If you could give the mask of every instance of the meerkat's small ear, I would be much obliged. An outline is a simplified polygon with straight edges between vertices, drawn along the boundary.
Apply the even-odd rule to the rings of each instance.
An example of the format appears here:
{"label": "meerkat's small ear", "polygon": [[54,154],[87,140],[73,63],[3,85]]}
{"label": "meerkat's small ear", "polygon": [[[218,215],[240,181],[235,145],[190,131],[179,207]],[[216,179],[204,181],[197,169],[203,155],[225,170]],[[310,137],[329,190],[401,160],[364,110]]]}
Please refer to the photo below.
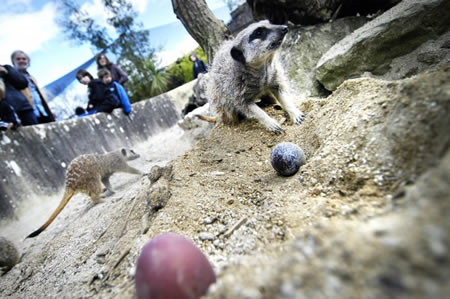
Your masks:
{"label": "meerkat's small ear", "polygon": [[246,63],[245,57],[242,51],[235,47],[233,47],[230,52],[231,55],[233,59],[244,64]]}

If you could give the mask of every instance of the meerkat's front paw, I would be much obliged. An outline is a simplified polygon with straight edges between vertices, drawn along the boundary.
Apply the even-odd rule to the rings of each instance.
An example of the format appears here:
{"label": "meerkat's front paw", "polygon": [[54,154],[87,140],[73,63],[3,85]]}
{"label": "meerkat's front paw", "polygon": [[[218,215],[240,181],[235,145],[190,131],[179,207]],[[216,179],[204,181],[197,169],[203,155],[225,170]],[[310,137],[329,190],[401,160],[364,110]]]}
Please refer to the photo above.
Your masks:
{"label": "meerkat's front paw", "polygon": [[270,122],[268,122],[265,124],[268,130],[277,134],[284,132],[284,131],[281,127],[275,120],[271,119],[270,118]]}
{"label": "meerkat's front paw", "polygon": [[303,122],[305,118],[305,114],[299,110],[297,111],[296,112],[296,113],[291,116],[293,123],[299,125]]}

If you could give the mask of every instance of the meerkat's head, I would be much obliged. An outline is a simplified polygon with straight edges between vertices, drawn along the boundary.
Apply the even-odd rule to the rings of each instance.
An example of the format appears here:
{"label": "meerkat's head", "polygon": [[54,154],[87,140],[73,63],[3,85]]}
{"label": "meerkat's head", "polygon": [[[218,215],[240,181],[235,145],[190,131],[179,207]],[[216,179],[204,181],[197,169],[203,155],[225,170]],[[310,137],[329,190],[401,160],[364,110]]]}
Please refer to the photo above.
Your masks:
{"label": "meerkat's head", "polygon": [[129,161],[134,160],[140,157],[140,155],[136,153],[131,149],[123,148],[122,147],[119,151],[121,156],[126,160]]}
{"label": "meerkat's head", "polygon": [[232,44],[233,45],[230,51],[232,58],[242,64],[257,67],[261,66],[268,62],[270,62],[273,57],[274,52],[280,47],[284,37],[288,31],[288,27],[284,25],[275,25],[271,24],[267,21],[260,21],[249,26],[239,33],[233,41]]}

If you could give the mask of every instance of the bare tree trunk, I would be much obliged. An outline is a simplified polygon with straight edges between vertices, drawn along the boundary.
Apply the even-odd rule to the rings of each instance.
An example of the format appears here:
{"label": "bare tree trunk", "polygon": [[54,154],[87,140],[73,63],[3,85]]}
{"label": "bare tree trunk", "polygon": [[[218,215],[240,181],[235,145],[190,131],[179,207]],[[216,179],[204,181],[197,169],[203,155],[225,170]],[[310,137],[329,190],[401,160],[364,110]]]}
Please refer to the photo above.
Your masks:
{"label": "bare tree trunk", "polygon": [[174,12],[183,24],[190,35],[197,41],[204,51],[207,57],[209,63],[211,63],[217,50],[222,42],[231,37],[231,33],[222,20],[217,19],[207,5],[205,0],[172,0]]}

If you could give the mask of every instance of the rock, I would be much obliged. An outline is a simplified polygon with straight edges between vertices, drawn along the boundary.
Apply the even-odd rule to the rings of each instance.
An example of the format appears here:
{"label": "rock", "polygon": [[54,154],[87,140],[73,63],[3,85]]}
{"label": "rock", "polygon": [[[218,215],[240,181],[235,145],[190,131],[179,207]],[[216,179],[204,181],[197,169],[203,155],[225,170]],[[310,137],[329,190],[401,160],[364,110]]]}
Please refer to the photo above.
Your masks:
{"label": "rock", "polygon": [[215,239],[215,238],[214,234],[206,232],[201,232],[199,235],[200,240],[205,241],[211,241]]}
{"label": "rock", "polygon": [[371,72],[375,74],[382,74],[388,71],[387,65],[395,58],[407,54],[426,41],[437,37],[450,29],[450,19],[448,13],[450,9],[450,2],[445,0],[405,0],[363,26],[336,44],[322,56],[316,67],[316,77],[328,90],[333,91],[343,82],[347,79],[361,75],[365,72]]}
{"label": "rock", "polygon": [[276,24],[283,24],[289,22],[296,24],[307,25],[312,25],[338,18],[347,16],[364,15],[376,13],[380,10],[386,10],[401,1],[399,0],[368,0],[364,1],[342,0],[305,0],[301,1],[291,0],[248,0],[247,2],[252,9],[253,16],[256,20],[267,19]]}
{"label": "rock", "polygon": [[277,171],[277,173],[283,176],[289,176],[293,175],[297,172],[301,165],[305,164],[305,158],[303,150],[297,145],[293,143],[287,142],[283,142],[276,145],[273,149],[270,155],[270,159],[272,167]]}
{"label": "rock", "polygon": [[295,101],[299,102],[310,96],[324,96],[328,94],[319,83],[316,79],[313,70],[324,53],[325,53],[337,42],[367,22],[367,18],[361,17],[350,17],[337,20],[335,22],[320,24],[316,26],[311,26],[295,28],[290,28],[288,33],[284,40],[280,50],[280,60],[284,67],[286,74],[291,81],[291,86],[295,91],[296,96]]}
{"label": "rock", "polygon": [[188,103],[186,105],[182,111],[182,113],[184,116],[197,108],[202,106],[206,104],[208,101],[206,95],[206,84],[208,76],[207,74],[200,74],[195,82],[193,89],[193,93],[189,99]]}
{"label": "rock", "polygon": [[153,210],[158,210],[164,207],[171,196],[170,187],[168,184],[165,184],[158,181],[151,187],[148,198],[147,197],[148,204],[151,208]]}
{"label": "rock", "polygon": [[208,259],[202,251],[191,241],[183,236],[172,233],[166,233],[157,236],[145,244],[137,260],[135,279],[135,286],[137,298],[141,299],[154,298],[158,299],[173,298],[187,299],[190,298],[199,298],[206,294],[210,284],[216,282],[216,276]]}
{"label": "rock", "polygon": [[0,236],[0,270],[7,272],[19,262],[20,256],[19,252],[13,243],[4,237]]}
{"label": "rock", "polygon": [[162,167],[161,167],[157,165],[153,166],[148,176],[151,183],[154,183],[159,180],[162,176],[166,179],[170,181],[172,178],[172,167],[173,166],[169,165]]}
{"label": "rock", "polygon": [[[381,189],[387,189],[402,177],[413,180],[426,169],[435,163],[450,141],[450,135],[446,132],[450,125],[450,66],[443,65],[437,69],[406,80],[388,82],[366,78],[345,81],[327,100],[327,104],[318,108],[319,113],[315,115],[314,129],[322,145],[301,169],[304,177],[324,187],[331,186],[332,190],[344,192],[350,196],[368,184],[375,184]],[[363,116],[369,114],[376,116],[365,120]],[[302,145],[307,144],[307,140],[302,140]],[[356,150],[359,158],[355,160]],[[383,178],[381,185],[379,179]],[[388,113],[382,112],[388,109]],[[336,177],[336,171],[340,172]]]}

